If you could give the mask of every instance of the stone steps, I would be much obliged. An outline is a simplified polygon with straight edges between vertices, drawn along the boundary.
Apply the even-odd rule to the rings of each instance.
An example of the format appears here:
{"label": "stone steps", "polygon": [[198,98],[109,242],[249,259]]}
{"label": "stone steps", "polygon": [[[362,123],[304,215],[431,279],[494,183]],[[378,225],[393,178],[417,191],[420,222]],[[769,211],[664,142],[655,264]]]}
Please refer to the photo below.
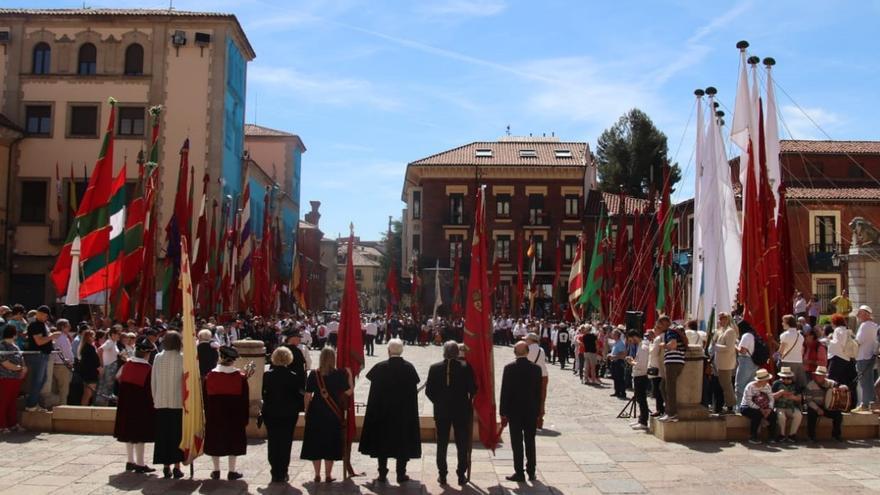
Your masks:
{"label": "stone steps", "polygon": [[[712,417],[700,420],[681,420],[675,423],[661,422],[655,418],[651,418],[650,431],[659,439],[670,442],[714,441],[743,441],[749,439],[749,419],[739,415],[729,415],[720,417]],[[842,435],[843,439],[873,439],[880,438],[880,418],[872,413],[843,413]],[[822,440],[831,439],[831,420],[824,418],[820,418],[817,427],[817,439]],[[807,440],[807,435],[806,415],[805,414],[796,438],[800,440]],[[766,437],[766,428],[761,428],[761,435]]]}

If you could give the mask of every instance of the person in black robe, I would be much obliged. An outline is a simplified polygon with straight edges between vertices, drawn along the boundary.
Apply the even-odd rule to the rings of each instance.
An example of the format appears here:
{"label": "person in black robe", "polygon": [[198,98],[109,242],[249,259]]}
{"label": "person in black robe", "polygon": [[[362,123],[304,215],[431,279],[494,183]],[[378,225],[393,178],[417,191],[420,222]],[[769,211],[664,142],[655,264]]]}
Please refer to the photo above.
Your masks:
{"label": "person in black robe", "polygon": [[154,441],[155,413],[151,389],[151,367],[147,359],[154,346],[143,337],[136,345],[135,356],[127,361],[123,366],[118,377],[119,389],[114,429],[114,438],[126,444],[127,455],[126,470],[138,473],[150,473],[156,470],[146,465],[144,459],[145,443]]}
{"label": "person in black robe", "polygon": [[246,429],[249,418],[249,391],[247,379],[240,370],[232,366],[239,354],[237,350],[230,346],[222,346],[219,351],[219,365],[205,376],[205,454],[212,456],[213,468],[211,478],[215,480],[220,479],[220,456],[228,456],[229,464],[228,480],[233,481],[244,476],[235,470],[236,456],[245,455],[247,446]]}
{"label": "person in black robe", "polygon": [[541,368],[528,360],[529,347],[525,341],[521,341],[514,345],[515,361],[505,366],[503,373],[499,409],[503,426],[509,424],[509,427],[515,474],[506,478],[510,481],[525,482],[523,470],[523,446],[525,443],[525,452],[527,459],[526,471],[531,482],[535,480],[536,459],[535,438],[539,412],[541,392]]}
{"label": "person in black robe", "polygon": [[267,428],[268,458],[271,468],[272,482],[285,482],[289,480],[288,471],[293,437],[299,415],[303,408],[303,376],[296,373],[290,366],[293,356],[287,347],[282,346],[274,350],[271,356],[271,369],[264,374],[262,388],[262,403],[261,417]]}
{"label": "person in black robe", "polygon": [[392,339],[388,344],[389,359],[374,366],[365,376],[371,381],[366,412],[359,447],[361,453],[378,459],[379,482],[387,482],[387,458],[395,458],[397,463],[396,470],[398,484],[410,480],[406,473],[406,466],[409,459],[417,459],[421,457],[421,445],[418,410],[417,386],[420,379],[413,365],[402,358],[403,342],[398,339]]}
{"label": "person in black robe", "polygon": [[343,420],[347,402],[353,393],[351,374],[345,369],[336,369],[336,351],[331,347],[324,347],[320,353],[318,369],[311,372],[305,385],[306,421],[300,458],[313,461],[315,472],[315,482],[321,482],[320,471],[321,461],[324,460],[325,474],[324,481],[329,482],[335,481],[332,477],[333,460],[343,460],[344,431]]}
{"label": "person in black robe", "polygon": [[449,439],[450,427],[454,428],[458,462],[456,471],[459,485],[466,485],[468,481],[467,475],[468,459],[472,429],[472,401],[476,391],[476,385],[472,368],[460,358],[460,349],[457,341],[449,340],[443,346],[444,361],[431,365],[426,383],[426,395],[433,404],[434,417],[437,435],[437,446],[436,459],[439,475],[438,482],[442,485],[446,485],[447,465],[447,450]]}

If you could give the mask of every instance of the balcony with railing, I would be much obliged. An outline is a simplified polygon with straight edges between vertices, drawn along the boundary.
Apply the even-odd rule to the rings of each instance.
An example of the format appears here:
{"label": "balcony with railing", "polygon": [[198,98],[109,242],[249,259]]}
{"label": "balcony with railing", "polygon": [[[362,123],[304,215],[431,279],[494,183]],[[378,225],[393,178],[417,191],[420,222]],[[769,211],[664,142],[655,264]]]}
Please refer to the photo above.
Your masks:
{"label": "balcony with railing", "polygon": [[839,255],[841,246],[836,244],[809,244],[807,256],[810,273],[836,272],[840,272],[840,260]]}

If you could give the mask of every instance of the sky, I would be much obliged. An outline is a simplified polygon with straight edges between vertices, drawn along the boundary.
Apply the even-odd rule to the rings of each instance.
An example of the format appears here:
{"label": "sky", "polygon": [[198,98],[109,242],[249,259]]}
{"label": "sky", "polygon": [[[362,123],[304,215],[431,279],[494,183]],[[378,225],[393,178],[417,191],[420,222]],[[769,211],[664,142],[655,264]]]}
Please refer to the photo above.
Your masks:
{"label": "sky", "polygon": [[[361,239],[377,239],[386,229],[388,216],[400,217],[402,186],[406,163],[474,141],[499,139],[509,125],[513,135],[553,133],[566,141],[587,141],[593,150],[599,134],[633,106],[644,110],[668,137],[671,159],[681,166],[684,177],[675,194],[680,201],[693,192],[694,89],[715,86],[728,114],[732,111],[739,60],[736,41],[749,40],[751,54],[774,57],[782,138],[815,139],[877,139],[880,128],[880,53],[876,39],[880,1],[658,1],[398,0],[173,0],[174,9],[230,12],[237,16],[258,56],[249,64],[246,121],[298,134],[304,141],[301,211],[307,212],[309,200],[321,200],[321,228],[328,237],[347,233],[351,221]],[[152,0],[86,1],[89,7],[168,8],[168,2]],[[82,7],[82,2],[39,0],[15,3],[2,0],[0,5],[56,8]]]}

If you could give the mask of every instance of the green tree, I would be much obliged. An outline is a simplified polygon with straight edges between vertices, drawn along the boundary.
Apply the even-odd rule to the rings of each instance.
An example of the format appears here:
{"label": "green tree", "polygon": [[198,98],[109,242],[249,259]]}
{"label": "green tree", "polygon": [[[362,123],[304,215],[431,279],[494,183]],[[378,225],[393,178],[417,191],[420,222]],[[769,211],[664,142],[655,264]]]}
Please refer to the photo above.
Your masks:
{"label": "green tree", "polygon": [[388,295],[385,285],[392,261],[397,271],[398,285],[400,288],[402,276],[400,269],[401,265],[402,247],[402,222],[396,219],[391,222],[390,240],[388,231],[380,233],[380,249],[383,253],[380,264],[383,308],[387,301]]}
{"label": "green tree", "polygon": [[[648,115],[638,109],[632,109],[621,117],[615,124],[600,135],[597,142],[596,157],[601,190],[616,193],[622,190],[625,194],[636,197],[647,198],[653,189],[659,194],[662,189],[662,167],[669,162],[667,139],[666,135],[655,127]],[[671,174],[671,185],[674,186],[681,178],[681,173],[677,163],[670,166]]]}

